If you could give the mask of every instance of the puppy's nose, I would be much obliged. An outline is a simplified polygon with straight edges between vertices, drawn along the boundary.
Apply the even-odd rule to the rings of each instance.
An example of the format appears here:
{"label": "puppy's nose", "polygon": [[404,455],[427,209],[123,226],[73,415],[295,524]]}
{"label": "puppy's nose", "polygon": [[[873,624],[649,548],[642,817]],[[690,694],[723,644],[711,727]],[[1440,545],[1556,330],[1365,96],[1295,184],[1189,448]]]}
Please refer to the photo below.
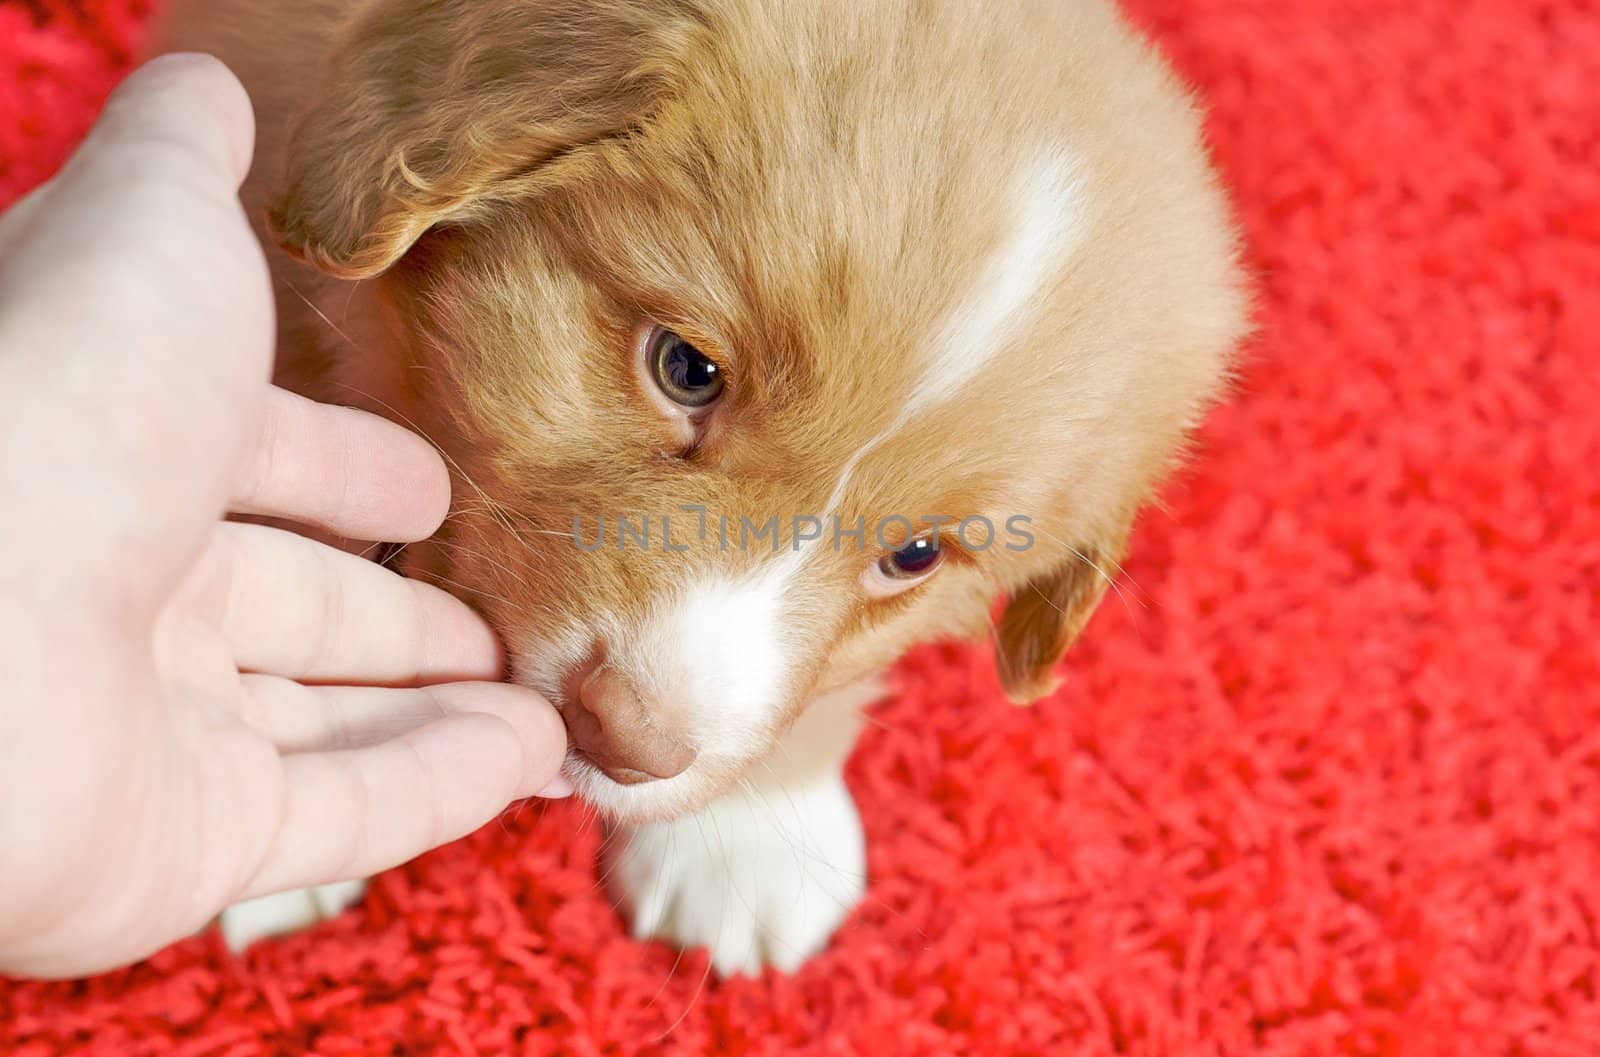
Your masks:
{"label": "puppy's nose", "polygon": [[602,664],[584,679],[566,718],[572,745],[617,783],[631,785],[681,775],[694,761],[697,753],[686,741],[671,732],[653,715],[626,677],[615,669]]}

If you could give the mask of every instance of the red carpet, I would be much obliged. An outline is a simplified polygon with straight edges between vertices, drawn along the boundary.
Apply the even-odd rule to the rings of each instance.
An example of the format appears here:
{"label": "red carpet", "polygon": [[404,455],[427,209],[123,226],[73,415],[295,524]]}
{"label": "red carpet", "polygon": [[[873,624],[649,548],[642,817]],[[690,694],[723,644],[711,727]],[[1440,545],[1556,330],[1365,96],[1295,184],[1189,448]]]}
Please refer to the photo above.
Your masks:
{"label": "red carpet", "polygon": [[[1586,0],[1137,0],[1133,8],[1208,98],[1218,157],[1240,204],[1263,289],[1263,328],[1240,396],[1210,424],[1204,458],[1142,529],[1123,594],[1095,619],[1058,697],[1027,713],[1003,705],[982,650],[928,649],[910,659],[851,773],[870,830],[873,889],[831,950],[796,977],[708,985],[704,958],[631,943],[595,886],[596,835],[573,806],[532,807],[380,881],[365,907],[318,930],[229,958],[213,937],[199,937],[129,971],[71,985],[0,986],[0,1052],[8,1055],[503,1054],[869,1054],[878,1057],[1395,1054],[1590,1057],[1600,1053],[1600,163],[1600,4]],[[127,61],[147,5],[139,0],[0,2],[0,197],[7,201],[53,170]]]}

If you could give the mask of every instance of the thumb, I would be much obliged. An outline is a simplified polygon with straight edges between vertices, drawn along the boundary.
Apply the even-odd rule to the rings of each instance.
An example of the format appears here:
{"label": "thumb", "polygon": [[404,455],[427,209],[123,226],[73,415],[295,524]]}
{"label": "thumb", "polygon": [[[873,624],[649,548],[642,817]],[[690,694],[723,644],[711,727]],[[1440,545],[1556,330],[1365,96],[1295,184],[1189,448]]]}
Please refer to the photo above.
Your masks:
{"label": "thumb", "polygon": [[250,101],[238,79],[218,60],[202,54],[173,54],[159,57],[132,73],[109,97],[95,126],[56,178],[36,189],[0,216],[0,255],[12,244],[31,240],[33,223],[49,215],[40,206],[64,184],[72,186],[67,195],[102,196],[126,184],[131,176],[147,173],[152,159],[164,156],[163,173],[198,191],[237,190],[250,166],[254,137],[254,120]]}
{"label": "thumb", "polygon": [[223,188],[236,193],[250,165],[254,136],[254,121],[250,101],[241,83],[223,63],[207,55],[186,53],[161,56],[137,70],[112,94],[81,152],[69,163],[64,174],[85,179],[125,179],[129,152],[142,160],[159,151],[176,163],[175,176],[199,189]]}
{"label": "thumb", "polygon": [[18,544],[42,559],[32,575],[93,583],[137,569],[142,596],[179,574],[181,553],[192,550],[225,506],[231,468],[259,416],[271,362],[273,315],[267,267],[236,196],[251,155],[253,120],[244,88],[218,60],[196,55],[173,55],[145,65],[118,88],[84,145],[54,180],[0,223],[0,394],[12,394],[0,423],[0,492],[19,516],[0,526],[0,546]]}

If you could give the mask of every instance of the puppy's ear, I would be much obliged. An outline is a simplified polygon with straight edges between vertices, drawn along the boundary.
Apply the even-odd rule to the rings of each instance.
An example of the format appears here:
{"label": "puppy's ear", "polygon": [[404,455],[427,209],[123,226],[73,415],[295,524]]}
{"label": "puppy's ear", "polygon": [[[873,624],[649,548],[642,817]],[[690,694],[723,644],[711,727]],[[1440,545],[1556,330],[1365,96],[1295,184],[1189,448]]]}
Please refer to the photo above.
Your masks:
{"label": "puppy's ear", "polygon": [[626,132],[645,120],[676,82],[677,61],[691,45],[696,28],[687,0],[641,3],[631,0],[473,0],[468,4],[429,0],[374,0],[355,19],[326,62],[323,83],[311,92],[312,105],[290,136],[283,190],[269,210],[269,223],[286,251],[344,279],[372,276],[390,267],[432,226],[485,216],[493,205],[536,187],[538,170],[549,161]]}
{"label": "puppy's ear", "polygon": [[1099,605],[1111,583],[1109,570],[1117,568],[1114,553],[1102,548],[1083,548],[1056,568],[1027,582],[1009,598],[996,630],[996,661],[1002,686],[1012,701],[1026,705],[1052,692],[1060,682],[1053,670]]}

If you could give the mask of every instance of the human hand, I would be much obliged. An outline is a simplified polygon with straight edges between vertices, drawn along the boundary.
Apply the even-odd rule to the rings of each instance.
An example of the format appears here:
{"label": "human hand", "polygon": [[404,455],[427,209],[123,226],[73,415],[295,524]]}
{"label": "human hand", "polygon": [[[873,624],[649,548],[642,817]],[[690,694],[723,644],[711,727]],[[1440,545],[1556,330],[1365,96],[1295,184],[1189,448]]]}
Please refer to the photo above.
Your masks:
{"label": "human hand", "polygon": [[183,55],[153,62],[119,89],[85,146],[56,179],[0,219],[0,971],[46,976],[78,975],[127,963],[197,929],[231,902],[292,887],[368,875],[477,828],[516,798],[560,788],[565,733],[555,712],[532,692],[499,683],[503,660],[493,633],[458,600],[356,557],[279,529],[224,521],[226,511],[284,517],[355,539],[409,541],[431,535],[448,509],[448,474],[430,446],[399,427],[359,412],[314,404],[269,386],[274,311],[265,262],[236,197],[253,141],[249,104],[238,82],[215,60]]}

